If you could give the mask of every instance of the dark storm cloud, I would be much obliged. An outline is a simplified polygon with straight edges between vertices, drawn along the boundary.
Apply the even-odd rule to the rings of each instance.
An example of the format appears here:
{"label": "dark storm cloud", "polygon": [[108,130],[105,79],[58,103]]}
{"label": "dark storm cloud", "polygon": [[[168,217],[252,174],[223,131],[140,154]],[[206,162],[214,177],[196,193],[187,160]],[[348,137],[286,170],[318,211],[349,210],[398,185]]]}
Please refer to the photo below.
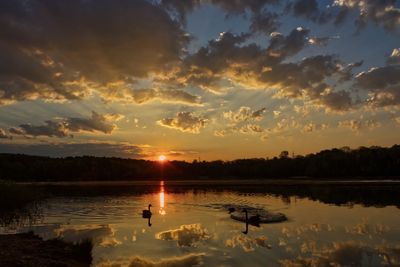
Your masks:
{"label": "dark storm cloud", "polygon": [[138,146],[126,144],[100,143],[51,143],[29,144],[0,143],[0,150],[2,153],[25,154],[32,155],[56,157],[79,156],[90,155],[92,156],[107,157],[138,158],[143,157],[142,149]]}
{"label": "dark storm cloud", "polygon": [[145,1],[118,0],[114,1],[100,0],[72,0],[68,1],[54,0],[17,0],[6,3],[2,1],[0,11],[0,87],[1,103],[35,98],[66,99],[82,98],[87,92],[87,87],[94,88],[103,86],[116,81],[129,82],[132,77],[148,77],[149,73],[158,73],[163,71],[171,64],[178,62],[189,39],[178,22],[174,21],[161,6]]}
{"label": "dark storm cloud", "polygon": [[17,127],[10,128],[9,132],[14,135],[21,135],[29,137],[37,137],[41,136],[50,137],[57,137],[61,138],[71,136],[72,138],[72,132],[100,132],[106,134],[111,134],[116,126],[110,122],[115,121],[119,119],[120,115],[116,114],[106,115],[102,115],[92,111],[92,114],[90,118],[78,118],[74,117],[57,120],[46,120],[44,125],[40,125],[22,124]]}

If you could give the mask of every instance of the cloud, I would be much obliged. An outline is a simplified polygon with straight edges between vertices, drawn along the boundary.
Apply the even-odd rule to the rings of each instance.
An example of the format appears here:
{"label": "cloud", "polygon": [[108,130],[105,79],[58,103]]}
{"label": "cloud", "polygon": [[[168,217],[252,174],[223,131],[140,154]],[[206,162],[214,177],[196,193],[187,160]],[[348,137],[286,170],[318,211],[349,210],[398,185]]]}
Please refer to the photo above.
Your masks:
{"label": "cloud", "polygon": [[116,114],[110,114],[102,115],[92,111],[92,114],[90,118],[79,118],[73,117],[69,118],[61,119],[57,121],[47,120],[44,125],[40,125],[22,124],[17,128],[10,128],[9,132],[15,135],[20,135],[32,137],[44,136],[51,137],[57,137],[61,138],[69,136],[72,137],[71,132],[101,132],[107,134],[111,134],[116,126],[110,123],[112,121],[116,121],[120,119],[122,115]]}
{"label": "cloud", "polygon": [[196,134],[200,133],[200,130],[205,127],[208,122],[208,120],[204,118],[195,116],[192,112],[178,112],[175,118],[165,118],[156,122],[160,125],[168,128],[180,130],[180,131],[185,132]]}
{"label": "cloud", "polygon": [[400,25],[400,9],[395,6],[395,1],[387,1],[365,0],[334,0],[333,6],[341,7],[343,11],[338,13],[337,21],[342,21],[348,14],[347,10],[359,10],[359,15],[356,20],[356,24],[359,30],[365,27],[368,22],[372,22],[378,25],[383,26],[385,30],[390,31],[396,31]]}
{"label": "cloud", "polygon": [[206,240],[210,238],[208,231],[199,224],[193,224],[189,225],[183,225],[177,229],[160,232],[155,235],[155,238],[161,240],[172,240],[177,241],[177,245],[181,247],[187,246],[188,247],[197,245],[195,244],[202,240]]}
{"label": "cloud", "polygon": [[285,58],[296,54],[303,49],[307,42],[306,39],[310,31],[301,27],[297,27],[299,28],[294,29],[290,32],[288,36],[285,36],[280,33],[275,32],[271,34],[270,44],[267,50],[271,56],[281,58]]}
{"label": "cloud", "polygon": [[[92,112],[91,118],[67,118],[65,121],[67,129],[72,132],[78,132],[83,131],[90,132],[94,132],[98,131],[107,134],[111,134],[113,130],[117,127],[109,122],[114,120],[115,122],[116,114],[112,114],[108,116],[99,114],[93,111]],[[121,118],[118,116],[117,114],[118,118]]]}
{"label": "cloud", "polygon": [[339,91],[331,91],[330,89],[326,89],[325,92],[319,95],[316,102],[317,103],[323,106],[328,110],[333,111],[345,111],[349,110],[353,107],[354,103],[350,94],[348,91],[341,90]]}
{"label": "cloud", "polygon": [[109,1],[105,0],[95,1],[72,0],[64,2],[43,0],[35,1],[16,0],[11,3],[2,3],[0,7],[0,26],[2,30],[0,34],[0,68],[2,73],[0,77],[0,104],[17,101],[41,98],[46,99],[80,99],[98,90],[105,90],[109,84],[116,83],[133,84],[135,79],[146,78],[151,74],[160,74],[179,61],[184,49],[190,38],[184,31],[181,24],[174,20],[162,6],[148,1],[135,1],[125,0]]}
{"label": "cloud", "polygon": [[390,56],[389,56],[387,60],[387,64],[389,64],[400,65],[400,48],[394,48],[392,52]]}
{"label": "cloud", "polygon": [[355,86],[370,92],[370,97],[367,103],[374,107],[381,107],[395,105],[400,105],[400,65],[388,65],[382,67],[376,68],[372,68],[367,71],[359,73],[356,78]]}
{"label": "cloud", "polygon": [[243,124],[245,125],[237,126],[239,125],[227,127],[221,130],[218,130],[214,131],[214,136],[220,137],[224,137],[232,134],[239,133],[249,135],[259,135],[261,140],[265,141],[268,137],[266,133],[267,131],[268,130],[259,125],[255,124]]}
{"label": "cloud", "polygon": [[99,263],[98,267],[181,267],[200,266],[204,264],[203,259],[206,255],[203,253],[191,253],[186,255],[161,259],[156,261],[138,256],[133,257],[127,260],[104,261]]}
{"label": "cloud", "polygon": [[253,124],[246,124],[240,128],[239,131],[244,134],[255,134],[264,133],[265,131],[265,129],[259,125]]}
{"label": "cloud", "polygon": [[294,29],[286,36],[277,32],[270,33],[270,43],[268,47],[263,48],[254,43],[245,43],[251,35],[245,34],[236,35],[229,32],[221,33],[219,37],[185,58],[180,70],[173,74],[174,80],[180,82],[181,86],[196,86],[214,92],[221,92],[230,84],[249,89],[275,89],[278,97],[310,99],[320,105],[330,110],[348,110],[354,105],[350,91],[333,90],[335,83],[351,80],[353,68],[357,67],[362,63],[345,64],[334,55],[320,55],[304,58],[297,62],[286,62],[285,59],[295,55],[310,43],[308,38],[309,30],[299,27]]}
{"label": "cloud", "polygon": [[264,7],[265,5],[270,4],[275,4],[279,2],[278,0],[238,0],[234,1],[228,0],[208,0],[212,3],[219,6],[224,10],[230,14],[242,14],[246,12],[246,10],[248,10],[254,13],[256,13]]}
{"label": "cloud", "polygon": [[311,122],[303,126],[303,128],[302,131],[308,133],[323,130],[327,129],[329,126],[326,124],[316,124],[312,122]]}
{"label": "cloud", "polygon": [[345,121],[340,121],[338,124],[339,127],[348,128],[356,132],[366,129],[372,130],[381,126],[382,125],[378,122],[373,120],[343,120]]}
{"label": "cloud", "polygon": [[341,37],[337,36],[334,36],[330,37],[309,37],[308,39],[308,43],[312,45],[324,46],[328,45],[329,41],[334,39],[338,39]]}
{"label": "cloud", "polygon": [[231,111],[225,112],[223,113],[223,117],[231,121],[236,123],[250,120],[254,120],[258,121],[262,119],[263,118],[263,114],[266,110],[266,108],[262,108],[258,110],[254,111],[252,111],[250,107],[242,106],[236,111]]}
{"label": "cloud", "polygon": [[43,156],[57,157],[80,156],[116,157],[127,158],[142,158],[144,154],[142,147],[130,144],[120,143],[37,143],[27,144],[5,143],[0,143],[0,150],[2,153],[23,154]]}
{"label": "cloud", "polygon": [[273,32],[275,32],[280,25],[279,18],[279,14],[265,11],[264,12],[260,12],[253,15],[251,19],[250,30],[255,33],[263,33],[268,35],[272,33]]}
{"label": "cloud", "polygon": [[53,137],[57,137],[61,138],[69,136],[67,126],[64,122],[59,122],[55,121],[47,120],[44,125],[40,125],[22,124],[17,128],[11,128],[10,127],[9,132],[15,135],[21,135],[35,137],[42,136]]}
{"label": "cloud", "polygon": [[224,137],[229,135],[238,131],[237,127],[227,127],[227,128],[220,130],[218,130],[214,131],[214,135],[218,137]]}
{"label": "cloud", "polygon": [[11,137],[4,129],[0,128],[0,139],[12,139],[12,135]]}
{"label": "cloud", "polygon": [[362,72],[356,76],[356,80],[357,84],[356,85],[361,88],[369,90],[381,90],[389,87],[396,86],[400,86],[400,65],[390,65],[382,67],[376,68],[372,68],[365,72]]}
{"label": "cloud", "polygon": [[303,17],[312,21],[319,23],[325,23],[330,19],[330,15],[328,12],[324,11],[319,8],[318,1],[314,0],[294,0],[296,1],[289,2],[286,7],[286,12],[290,12],[295,16],[299,17]]}
{"label": "cloud", "polygon": [[252,135],[256,135],[267,132],[266,129],[259,125],[252,123],[248,123],[255,121],[261,121],[266,110],[266,108],[262,108],[254,111],[249,107],[243,106],[236,111],[231,111],[223,112],[223,117],[231,122],[229,126],[224,129],[214,131],[214,135],[219,137],[223,137],[231,134],[238,133]]}
{"label": "cloud", "polygon": [[300,126],[298,122],[292,118],[291,119],[285,118],[283,118],[277,122],[274,128],[271,129],[272,132],[277,133],[281,133],[287,131],[291,129],[299,128],[299,126]]}
{"label": "cloud", "polygon": [[112,101],[128,102],[132,103],[143,104],[154,100],[158,100],[162,102],[173,103],[178,103],[188,105],[201,105],[201,99],[199,96],[193,95],[182,90],[176,89],[163,89],[165,90],[157,89],[132,89],[116,87],[112,88],[112,87],[101,92],[101,96],[103,100],[107,102]]}

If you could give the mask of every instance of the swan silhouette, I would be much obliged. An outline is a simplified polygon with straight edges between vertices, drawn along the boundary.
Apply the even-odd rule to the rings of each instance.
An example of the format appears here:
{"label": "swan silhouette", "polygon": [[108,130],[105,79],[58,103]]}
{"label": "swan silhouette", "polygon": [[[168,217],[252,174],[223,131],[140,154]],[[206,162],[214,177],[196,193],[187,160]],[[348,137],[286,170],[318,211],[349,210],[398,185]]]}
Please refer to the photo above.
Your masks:
{"label": "swan silhouette", "polygon": [[142,213],[142,217],[145,218],[150,218],[152,215],[152,213],[150,209],[152,205],[150,204],[149,203],[148,208],[147,210],[143,210]]}
{"label": "swan silhouette", "polygon": [[142,213],[142,218],[147,218],[148,220],[148,226],[151,227],[152,225],[150,219],[151,221],[152,213],[150,209],[152,205],[150,204],[149,203],[148,208],[147,210],[143,210]]}

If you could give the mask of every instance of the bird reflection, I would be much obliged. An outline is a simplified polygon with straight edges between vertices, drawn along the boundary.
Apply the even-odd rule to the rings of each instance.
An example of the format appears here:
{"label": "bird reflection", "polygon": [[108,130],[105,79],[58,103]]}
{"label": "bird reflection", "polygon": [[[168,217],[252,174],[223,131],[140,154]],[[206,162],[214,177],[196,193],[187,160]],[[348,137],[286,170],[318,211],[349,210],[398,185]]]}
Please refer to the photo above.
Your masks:
{"label": "bird reflection", "polygon": [[245,231],[242,231],[243,234],[247,234],[248,232],[248,228],[249,224],[255,226],[259,227],[260,225],[260,215],[255,215],[248,217],[248,213],[247,209],[246,209],[241,210],[245,213],[245,219],[246,227]]}

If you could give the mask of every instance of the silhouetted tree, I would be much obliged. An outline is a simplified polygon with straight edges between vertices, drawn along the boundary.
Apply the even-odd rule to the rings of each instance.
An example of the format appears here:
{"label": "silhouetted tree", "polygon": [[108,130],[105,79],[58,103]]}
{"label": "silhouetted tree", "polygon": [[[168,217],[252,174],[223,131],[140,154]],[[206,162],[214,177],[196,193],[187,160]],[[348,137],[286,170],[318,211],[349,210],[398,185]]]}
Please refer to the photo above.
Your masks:
{"label": "silhouetted tree", "polygon": [[168,161],[164,163],[162,172],[160,172],[160,163],[155,161],[130,159],[95,157],[88,156],[78,157],[55,158],[10,154],[0,154],[0,180],[31,181],[57,181],[124,180],[163,179],[226,178],[273,178],[306,177],[326,178],[369,177],[378,178],[383,177],[400,177],[400,145],[395,145],[389,148],[377,147],[362,147],[352,150],[347,148],[323,150],[315,154],[290,158],[288,151],[282,151],[279,156],[271,159],[260,158],[246,159],[241,159],[230,161],[217,160],[208,162],[195,160],[191,163],[183,161]]}

